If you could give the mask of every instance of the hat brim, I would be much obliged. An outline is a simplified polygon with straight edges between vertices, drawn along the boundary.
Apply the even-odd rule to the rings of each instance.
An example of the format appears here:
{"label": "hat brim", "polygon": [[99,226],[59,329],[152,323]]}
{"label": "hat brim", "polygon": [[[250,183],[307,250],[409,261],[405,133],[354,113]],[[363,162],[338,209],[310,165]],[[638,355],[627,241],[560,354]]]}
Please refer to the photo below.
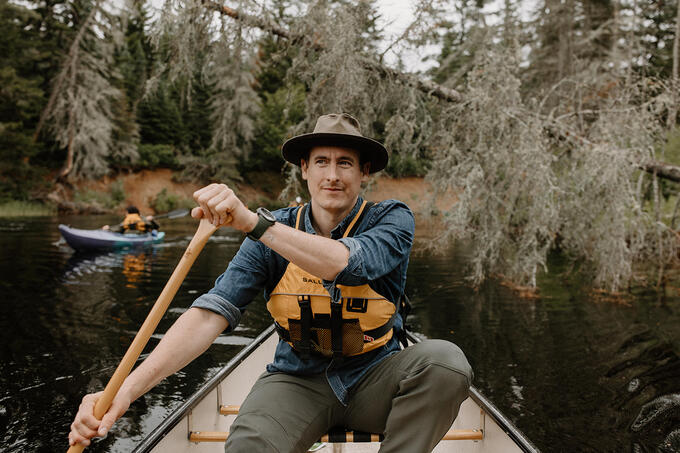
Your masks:
{"label": "hat brim", "polygon": [[369,173],[374,173],[384,169],[388,161],[388,153],[385,147],[377,141],[366,137],[335,133],[310,133],[293,137],[286,141],[282,147],[282,155],[285,160],[300,167],[300,161],[313,147],[320,146],[334,146],[353,149],[365,155],[363,160],[370,162],[370,166]]}

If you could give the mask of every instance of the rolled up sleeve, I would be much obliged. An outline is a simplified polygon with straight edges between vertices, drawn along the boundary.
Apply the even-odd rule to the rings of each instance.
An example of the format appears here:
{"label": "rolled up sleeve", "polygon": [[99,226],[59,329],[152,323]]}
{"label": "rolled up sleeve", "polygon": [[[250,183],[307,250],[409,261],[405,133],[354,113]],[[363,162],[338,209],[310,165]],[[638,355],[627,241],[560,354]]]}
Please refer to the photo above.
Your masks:
{"label": "rolled up sleeve", "polygon": [[336,277],[332,284],[337,285],[357,286],[379,278],[389,273],[408,258],[413,243],[415,227],[414,215],[404,203],[394,200],[389,200],[378,205],[368,222],[366,229],[358,235],[339,239],[349,250],[348,264]]}
{"label": "rolled up sleeve", "polygon": [[225,299],[215,294],[206,293],[202,295],[192,303],[191,307],[206,309],[221,315],[228,321],[229,325],[226,330],[229,332],[239,324],[242,314],[241,310],[236,306]]}
{"label": "rolled up sleeve", "polygon": [[267,275],[265,263],[266,259],[266,248],[259,243],[246,239],[224,273],[218,277],[213,288],[196,299],[191,306],[212,311],[225,317],[229,324],[227,332],[231,331],[237,326],[246,307],[254,298],[258,291],[262,290]]}

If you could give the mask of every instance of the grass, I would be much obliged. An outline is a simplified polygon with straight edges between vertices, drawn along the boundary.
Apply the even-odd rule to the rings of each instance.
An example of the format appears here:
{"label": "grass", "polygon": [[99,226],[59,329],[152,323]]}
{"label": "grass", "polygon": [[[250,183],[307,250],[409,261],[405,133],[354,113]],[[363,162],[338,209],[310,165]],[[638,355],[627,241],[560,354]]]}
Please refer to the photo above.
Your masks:
{"label": "grass", "polygon": [[187,208],[191,209],[197,205],[192,199],[182,197],[172,193],[170,193],[164,188],[153,199],[150,204],[156,213],[163,213],[182,208]]}
{"label": "grass", "polygon": [[56,214],[56,207],[53,205],[45,204],[37,202],[19,201],[8,201],[0,204],[0,217],[13,217],[36,216],[46,216]]}
{"label": "grass", "polygon": [[123,187],[122,181],[116,181],[109,185],[108,192],[102,192],[90,189],[76,190],[74,194],[73,199],[76,203],[93,205],[102,208],[110,210],[120,207],[126,196]]}

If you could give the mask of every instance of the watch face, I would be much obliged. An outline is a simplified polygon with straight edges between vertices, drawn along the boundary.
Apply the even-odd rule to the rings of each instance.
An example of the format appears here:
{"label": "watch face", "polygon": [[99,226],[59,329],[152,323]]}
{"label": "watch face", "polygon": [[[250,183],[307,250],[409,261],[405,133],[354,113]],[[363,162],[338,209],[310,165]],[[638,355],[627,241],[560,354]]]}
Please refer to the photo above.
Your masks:
{"label": "watch face", "polygon": [[260,215],[267,220],[271,222],[275,222],[276,220],[275,216],[269,211],[263,207],[259,207],[256,211],[256,213]]}

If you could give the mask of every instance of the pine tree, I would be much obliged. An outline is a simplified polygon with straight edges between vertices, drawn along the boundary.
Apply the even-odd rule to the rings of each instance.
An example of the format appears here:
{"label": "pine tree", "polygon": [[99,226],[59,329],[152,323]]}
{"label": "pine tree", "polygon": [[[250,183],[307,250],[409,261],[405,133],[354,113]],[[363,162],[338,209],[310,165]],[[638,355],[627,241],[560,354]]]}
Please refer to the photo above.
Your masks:
{"label": "pine tree", "polygon": [[32,70],[40,60],[39,54],[36,49],[41,39],[33,25],[40,18],[36,13],[20,5],[15,5],[3,0],[0,3],[0,28],[3,32],[0,36],[0,152],[0,160],[7,162],[14,162],[21,159],[27,160],[38,152],[40,146],[32,141],[30,130],[38,117],[45,94],[41,88],[42,78]]}
{"label": "pine tree", "polygon": [[131,147],[121,147],[112,138],[116,126],[114,118],[114,104],[122,95],[121,91],[112,84],[113,60],[116,41],[122,36],[116,27],[120,24],[111,13],[102,8],[99,3],[85,4],[81,13],[84,20],[78,24],[78,31],[70,45],[68,54],[62,64],[61,70],[54,80],[50,98],[43,112],[35,135],[39,134],[43,119],[50,124],[50,129],[56,140],[61,146],[67,149],[67,157],[59,178],[67,178],[72,172],[77,176],[94,177],[106,174],[109,170],[108,159],[133,156],[136,151]]}

